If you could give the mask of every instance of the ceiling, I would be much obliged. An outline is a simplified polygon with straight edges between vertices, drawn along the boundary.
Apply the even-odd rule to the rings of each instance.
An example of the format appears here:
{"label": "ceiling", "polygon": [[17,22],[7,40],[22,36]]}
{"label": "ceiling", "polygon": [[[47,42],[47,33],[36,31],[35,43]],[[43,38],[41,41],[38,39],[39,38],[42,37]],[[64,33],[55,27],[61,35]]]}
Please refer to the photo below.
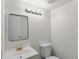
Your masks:
{"label": "ceiling", "polygon": [[20,1],[26,2],[30,4],[34,5],[38,7],[44,8],[48,10],[54,9],[67,3],[73,0],[22,0]]}

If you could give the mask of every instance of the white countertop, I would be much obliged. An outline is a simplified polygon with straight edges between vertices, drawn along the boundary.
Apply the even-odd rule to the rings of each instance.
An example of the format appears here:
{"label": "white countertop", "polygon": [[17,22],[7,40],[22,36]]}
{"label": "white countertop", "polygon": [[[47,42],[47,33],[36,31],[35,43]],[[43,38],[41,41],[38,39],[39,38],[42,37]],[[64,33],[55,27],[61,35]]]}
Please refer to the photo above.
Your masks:
{"label": "white countertop", "polygon": [[24,48],[22,51],[18,52],[14,49],[11,49],[5,52],[3,58],[4,59],[26,59],[39,54],[37,53],[39,52],[35,51],[32,47],[27,47],[28,48]]}

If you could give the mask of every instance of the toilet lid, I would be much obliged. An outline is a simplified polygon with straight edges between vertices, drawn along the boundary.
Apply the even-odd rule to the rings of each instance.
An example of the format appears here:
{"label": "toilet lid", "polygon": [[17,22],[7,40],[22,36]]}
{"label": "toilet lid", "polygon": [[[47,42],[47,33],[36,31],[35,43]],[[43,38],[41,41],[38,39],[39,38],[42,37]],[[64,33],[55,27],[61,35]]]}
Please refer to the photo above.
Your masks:
{"label": "toilet lid", "polygon": [[50,56],[50,57],[45,58],[47,59],[60,59],[58,57],[54,56]]}

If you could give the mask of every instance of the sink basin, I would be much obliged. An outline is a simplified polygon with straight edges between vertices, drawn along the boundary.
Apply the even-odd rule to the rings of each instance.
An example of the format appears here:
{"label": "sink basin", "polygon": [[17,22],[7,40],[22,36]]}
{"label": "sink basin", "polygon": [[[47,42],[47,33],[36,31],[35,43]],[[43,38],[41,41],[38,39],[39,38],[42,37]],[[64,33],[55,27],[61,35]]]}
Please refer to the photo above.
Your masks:
{"label": "sink basin", "polygon": [[32,47],[29,47],[25,48],[22,50],[18,52],[15,50],[10,50],[5,53],[3,59],[26,59],[39,54],[37,53],[39,52],[35,51]]}

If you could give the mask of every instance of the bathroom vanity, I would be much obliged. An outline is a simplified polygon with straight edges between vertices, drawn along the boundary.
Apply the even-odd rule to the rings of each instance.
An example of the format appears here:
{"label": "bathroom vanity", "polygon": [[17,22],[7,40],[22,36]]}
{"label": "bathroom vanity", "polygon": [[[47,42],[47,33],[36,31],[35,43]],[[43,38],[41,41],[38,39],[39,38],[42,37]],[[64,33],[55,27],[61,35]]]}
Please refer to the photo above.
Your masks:
{"label": "bathroom vanity", "polygon": [[[3,54],[2,59],[37,59],[38,58],[37,55],[38,57],[38,52],[30,46],[28,47],[22,47],[24,45],[25,46],[25,44],[23,44],[23,41],[21,44],[21,41],[25,40],[24,41],[28,40],[29,36],[28,31],[29,33],[28,28],[28,16],[16,14],[10,13],[8,15],[7,13],[6,20],[7,18],[6,25],[6,39],[8,39],[8,42],[11,42],[14,44],[12,45],[16,45],[12,42],[14,42],[17,42],[15,41],[19,42],[20,41],[20,43],[17,43],[15,44],[19,46],[17,46],[17,47],[9,49],[10,48],[6,49],[6,50]],[[21,45],[22,45],[22,46],[21,46]]]}
{"label": "bathroom vanity", "polygon": [[[32,47],[26,47],[28,48],[24,48],[24,49],[20,51],[16,51],[16,49],[10,49],[5,52],[3,58],[4,59],[37,59],[38,53],[39,52],[35,51]],[[32,58],[32,57],[33,57],[34,58]]]}

